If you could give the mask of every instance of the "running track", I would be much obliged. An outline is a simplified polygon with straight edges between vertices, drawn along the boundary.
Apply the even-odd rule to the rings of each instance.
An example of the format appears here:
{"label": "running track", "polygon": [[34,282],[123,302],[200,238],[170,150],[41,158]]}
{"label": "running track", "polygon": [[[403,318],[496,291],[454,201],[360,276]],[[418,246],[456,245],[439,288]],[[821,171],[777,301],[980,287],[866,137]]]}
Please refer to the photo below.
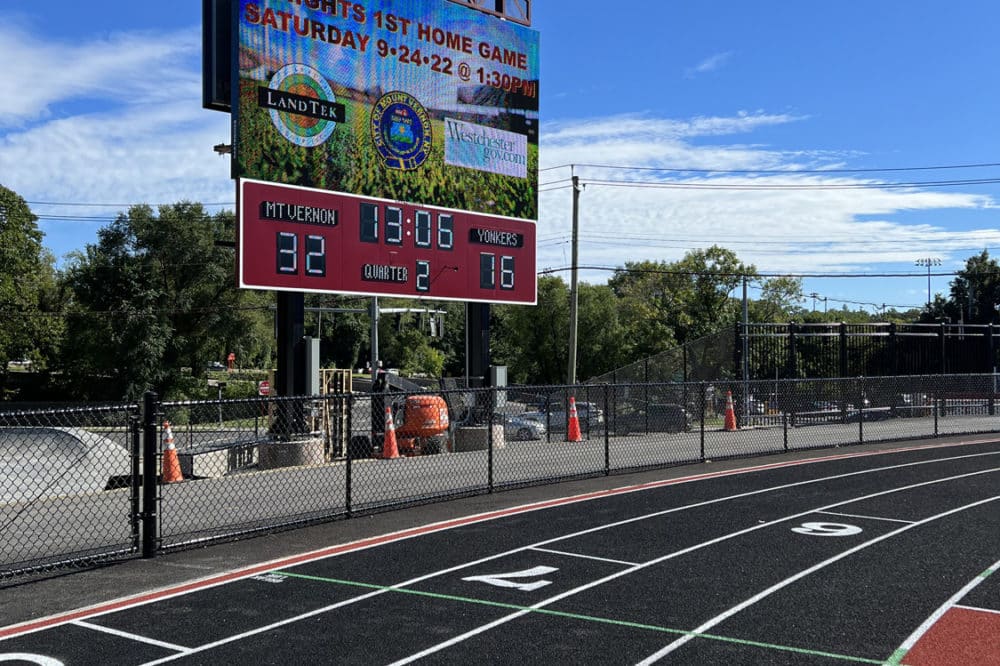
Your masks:
{"label": "running track", "polygon": [[1000,555],[1000,442],[983,441],[822,456],[649,482],[474,515],[335,546],[0,629],[0,661],[31,664],[291,663],[405,663],[812,664],[1000,664]]}

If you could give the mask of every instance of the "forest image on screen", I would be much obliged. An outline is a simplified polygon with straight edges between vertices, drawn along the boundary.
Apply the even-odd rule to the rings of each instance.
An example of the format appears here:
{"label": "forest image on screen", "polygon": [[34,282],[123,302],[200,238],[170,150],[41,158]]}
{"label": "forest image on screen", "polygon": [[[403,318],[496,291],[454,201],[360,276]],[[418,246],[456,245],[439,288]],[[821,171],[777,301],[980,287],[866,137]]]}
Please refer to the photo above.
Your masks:
{"label": "forest image on screen", "polygon": [[233,106],[235,111],[234,176],[523,219],[537,220],[538,102],[538,32],[446,0],[384,0],[361,2],[305,0],[240,0],[236,3],[238,39]]}

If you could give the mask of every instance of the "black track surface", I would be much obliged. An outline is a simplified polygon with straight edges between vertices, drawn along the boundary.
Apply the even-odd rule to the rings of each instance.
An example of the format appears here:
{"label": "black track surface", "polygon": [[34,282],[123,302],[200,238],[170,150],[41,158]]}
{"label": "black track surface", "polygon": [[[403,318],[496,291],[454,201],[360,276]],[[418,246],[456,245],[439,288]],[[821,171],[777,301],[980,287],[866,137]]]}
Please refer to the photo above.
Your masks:
{"label": "black track surface", "polygon": [[[0,640],[0,662],[19,652],[55,659],[11,663],[138,664],[160,661],[207,664],[390,663],[402,660],[439,664],[639,663],[682,639],[658,664],[821,664],[888,663],[902,643],[948,599],[1000,561],[1000,442],[929,447],[756,470],[622,492],[426,533],[295,565],[279,562],[254,575],[114,609],[104,607],[68,622],[58,616],[27,633]],[[960,604],[1000,612],[1000,575],[985,579]],[[182,568],[186,560],[180,556],[142,565]],[[719,465],[683,469],[687,475],[720,471]],[[606,488],[629,485],[632,479],[603,480]],[[99,574],[112,586],[116,566]],[[329,530],[317,549],[337,542]],[[215,572],[188,570],[188,577]],[[230,548],[252,549],[254,541]],[[750,469],[765,461],[743,461]],[[39,585],[40,593],[61,588]],[[707,623],[702,635],[688,635]],[[837,451],[850,456],[865,449]]]}

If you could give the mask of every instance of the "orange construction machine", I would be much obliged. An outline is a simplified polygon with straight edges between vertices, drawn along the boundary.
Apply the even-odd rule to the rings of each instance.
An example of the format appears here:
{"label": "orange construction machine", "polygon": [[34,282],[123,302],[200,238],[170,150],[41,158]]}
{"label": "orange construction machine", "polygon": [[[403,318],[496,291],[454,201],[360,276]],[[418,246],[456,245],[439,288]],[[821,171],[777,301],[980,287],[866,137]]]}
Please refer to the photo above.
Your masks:
{"label": "orange construction machine", "polygon": [[413,395],[405,398],[399,426],[396,431],[400,453],[406,455],[436,454],[448,451],[449,437],[449,423],[448,407],[443,397],[436,395]]}

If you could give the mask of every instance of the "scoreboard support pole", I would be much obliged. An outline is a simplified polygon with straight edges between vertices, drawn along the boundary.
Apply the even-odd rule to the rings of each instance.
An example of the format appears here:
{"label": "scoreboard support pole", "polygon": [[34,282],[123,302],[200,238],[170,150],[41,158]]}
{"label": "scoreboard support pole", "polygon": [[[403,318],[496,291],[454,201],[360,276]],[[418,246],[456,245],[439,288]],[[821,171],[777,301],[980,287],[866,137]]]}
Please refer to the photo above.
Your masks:
{"label": "scoreboard support pole", "polygon": [[490,331],[490,303],[466,303],[466,384],[468,388],[476,388],[488,385],[489,381],[490,349],[489,345]]}
{"label": "scoreboard support pole", "polygon": [[[275,379],[277,395],[281,397],[302,396],[307,392],[306,380],[304,330],[304,293],[298,292],[278,291],[276,316],[277,366]],[[278,407],[280,415],[274,426],[276,437],[289,438],[295,434],[304,432],[306,428],[303,404],[299,401],[280,402]]]}

